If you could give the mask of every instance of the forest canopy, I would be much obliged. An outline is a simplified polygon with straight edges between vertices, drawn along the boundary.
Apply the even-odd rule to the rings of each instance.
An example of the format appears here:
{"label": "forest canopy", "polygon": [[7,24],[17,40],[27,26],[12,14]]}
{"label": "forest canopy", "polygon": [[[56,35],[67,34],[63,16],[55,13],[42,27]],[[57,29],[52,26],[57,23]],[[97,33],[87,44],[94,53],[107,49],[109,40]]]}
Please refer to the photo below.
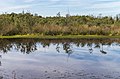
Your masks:
{"label": "forest canopy", "polygon": [[50,17],[44,17],[40,16],[37,14],[26,13],[22,12],[23,13],[14,13],[6,14],[8,13],[2,14],[0,16],[0,35],[2,36],[19,35],[32,34],[49,35],[108,35],[112,36],[116,35],[120,35],[120,15],[116,15],[115,17],[109,16],[104,16],[98,15],[100,16],[86,15],[81,15],[71,16],[67,14],[65,17],[59,15],[61,14],[59,12],[56,16]]}

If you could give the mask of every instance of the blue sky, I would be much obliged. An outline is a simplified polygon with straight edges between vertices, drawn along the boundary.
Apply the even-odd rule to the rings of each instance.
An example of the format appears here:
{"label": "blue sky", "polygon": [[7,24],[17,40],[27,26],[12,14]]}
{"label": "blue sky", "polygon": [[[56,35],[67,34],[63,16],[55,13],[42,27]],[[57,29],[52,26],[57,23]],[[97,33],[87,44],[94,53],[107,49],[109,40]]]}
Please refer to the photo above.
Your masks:
{"label": "blue sky", "polygon": [[112,15],[119,14],[120,12],[120,0],[0,0],[0,13],[9,12],[7,13],[14,12],[22,12],[23,10],[33,13],[38,13],[39,15],[46,16],[53,16],[57,14],[57,12],[61,12],[61,15],[65,15],[68,11],[68,7],[70,11],[71,16],[72,15],[87,15],[85,14],[91,15],[89,14],[97,15],[101,13],[104,15]]}

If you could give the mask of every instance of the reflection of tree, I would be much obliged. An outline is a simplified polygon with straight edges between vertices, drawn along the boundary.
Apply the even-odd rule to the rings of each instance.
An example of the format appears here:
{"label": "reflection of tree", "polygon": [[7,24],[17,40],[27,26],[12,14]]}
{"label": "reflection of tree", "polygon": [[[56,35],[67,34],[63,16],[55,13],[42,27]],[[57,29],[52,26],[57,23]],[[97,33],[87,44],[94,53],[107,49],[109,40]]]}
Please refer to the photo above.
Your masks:
{"label": "reflection of tree", "polygon": [[47,43],[45,42],[40,44],[44,47],[43,48],[51,46],[50,45],[50,43]]}
{"label": "reflection of tree", "polygon": [[10,49],[12,45],[8,45],[6,46],[1,48],[1,49],[4,53],[8,53],[6,52],[10,51]]}
{"label": "reflection of tree", "polygon": [[89,48],[89,52],[92,53],[93,53],[92,45],[93,44],[89,43],[87,45]]}
{"label": "reflection of tree", "polygon": [[65,50],[65,54],[66,52],[68,54],[68,58],[73,52],[71,48],[71,45],[68,43],[64,43],[63,46],[63,50]]}
{"label": "reflection of tree", "polygon": [[21,51],[23,53],[27,53],[28,54],[35,51],[36,50],[37,50],[36,44],[37,43],[31,40],[18,40],[13,42],[12,38],[11,40],[1,40],[0,43],[1,43],[0,46],[0,51],[4,53],[8,53],[7,52],[12,50],[10,49],[16,49],[14,50]]}
{"label": "reflection of tree", "polygon": [[59,42],[56,47],[56,51],[59,53],[60,53],[60,49]]}
{"label": "reflection of tree", "polygon": [[107,52],[103,50],[103,43],[102,45],[102,49],[99,51],[103,54],[107,54]]}
{"label": "reflection of tree", "polygon": [[2,40],[1,38],[0,43],[0,51],[6,53],[9,51],[10,51],[11,47],[12,49],[12,44],[8,41]]}
{"label": "reflection of tree", "polygon": [[68,43],[64,43],[63,46],[63,50],[65,50],[65,53],[71,54],[72,52],[71,45]]}
{"label": "reflection of tree", "polygon": [[100,48],[100,44],[96,44],[94,48]]}
{"label": "reflection of tree", "polygon": [[[98,48],[100,48],[101,47],[100,45],[102,44],[102,48],[100,51],[102,54],[106,54],[108,53],[103,50],[103,45],[107,45],[109,46],[114,42],[116,42],[118,45],[119,47],[120,41],[119,39],[111,40],[112,39],[107,40],[109,39],[104,40],[106,39],[97,39],[93,40],[95,39],[89,40],[85,39],[73,40],[66,40],[68,39],[64,40],[52,40],[54,39],[50,40],[46,40],[34,39],[0,39],[0,52],[5,53],[6,53],[12,50],[12,49],[15,50],[19,51],[23,53],[27,53],[28,54],[37,50],[37,43],[41,44],[43,47],[44,48],[48,47],[52,44],[56,46],[56,49],[54,49],[58,52],[60,52],[60,48],[62,44],[63,48],[64,51],[66,51],[64,52],[68,54],[69,57],[73,52],[72,48],[71,50],[72,46],[73,45],[74,45],[78,47],[85,47],[87,44],[88,49],[89,47],[89,52],[92,53],[93,53],[93,49]],[[95,45],[94,48],[93,47],[93,45]],[[72,41],[72,45],[71,43]]]}
{"label": "reflection of tree", "polygon": [[36,49],[37,51],[36,43],[32,42],[27,42],[29,43],[18,43],[16,44],[16,48],[14,49],[19,50],[24,53],[28,54],[35,51]]}
{"label": "reflection of tree", "polygon": [[[0,66],[2,66],[2,61],[0,61]],[[0,55],[0,59],[2,59],[2,55]]]}
{"label": "reflection of tree", "polygon": [[67,55],[68,53],[67,62],[70,56],[73,52],[72,48],[71,50],[71,45],[68,43],[64,43],[63,46],[63,51],[64,49],[66,54],[67,52]]}
{"label": "reflection of tree", "polygon": [[81,47],[84,47],[86,43],[81,43]]}

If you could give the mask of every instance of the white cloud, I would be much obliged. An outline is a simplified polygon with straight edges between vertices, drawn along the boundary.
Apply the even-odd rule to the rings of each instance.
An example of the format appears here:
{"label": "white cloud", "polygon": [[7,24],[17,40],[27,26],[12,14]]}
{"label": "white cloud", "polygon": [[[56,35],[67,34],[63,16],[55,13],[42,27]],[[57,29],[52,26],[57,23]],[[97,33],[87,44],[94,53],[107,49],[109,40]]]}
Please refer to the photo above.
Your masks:
{"label": "white cloud", "polygon": [[106,9],[107,8],[111,8],[120,7],[120,1],[118,2],[111,2],[107,3],[95,4],[90,7],[92,8],[102,8]]}
{"label": "white cloud", "polygon": [[6,6],[0,7],[0,11],[3,11],[1,12],[6,11],[4,12],[14,10],[25,9],[31,7],[31,5],[21,5],[19,6],[8,6],[10,7]]}
{"label": "white cloud", "polygon": [[24,2],[29,3],[34,1],[36,0],[24,0]]}
{"label": "white cloud", "polygon": [[49,0],[52,1],[56,1],[54,2],[60,1],[62,0]]}
{"label": "white cloud", "polygon": [[92,13],[107,13],[105,14],[109,13],[108,14],[115,12],[118,13],[116,12],[120,11],[120,1],[114,0],[0,0],[0,11],[4,12],[7,11],[14,11],[16,10],[21,11],[21,9],[28,9],[32,11],[40,12],[40,11],[42,12],[45,8],[45,11],[49,11],[50,14],[51,12],[51,14],[57,11],[65,11],[67,7],[68,8],[69,7],[71,11],[71,14],[73,11],[75,15],[75,13],[81,13],[79,12],[87,14]]}

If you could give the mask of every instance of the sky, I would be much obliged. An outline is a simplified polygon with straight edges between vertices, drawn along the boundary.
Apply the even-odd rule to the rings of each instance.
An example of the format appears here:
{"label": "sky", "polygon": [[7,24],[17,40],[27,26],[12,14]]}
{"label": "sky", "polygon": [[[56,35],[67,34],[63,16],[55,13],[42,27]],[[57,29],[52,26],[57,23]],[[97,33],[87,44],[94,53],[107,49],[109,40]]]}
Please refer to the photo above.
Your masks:
{"label": "sky", "polygon": [[71,15],[100,15],[98,14],[113,16],[120,13],[120,0],[0,0],[0,13],[4,13],[5,12],[9,13],[13,12],[18,13],[22,12],[24,10],[26,12],[36,13],[43,16],[55,16],[59,11],[63,16],[68,13],[68,9]]}

